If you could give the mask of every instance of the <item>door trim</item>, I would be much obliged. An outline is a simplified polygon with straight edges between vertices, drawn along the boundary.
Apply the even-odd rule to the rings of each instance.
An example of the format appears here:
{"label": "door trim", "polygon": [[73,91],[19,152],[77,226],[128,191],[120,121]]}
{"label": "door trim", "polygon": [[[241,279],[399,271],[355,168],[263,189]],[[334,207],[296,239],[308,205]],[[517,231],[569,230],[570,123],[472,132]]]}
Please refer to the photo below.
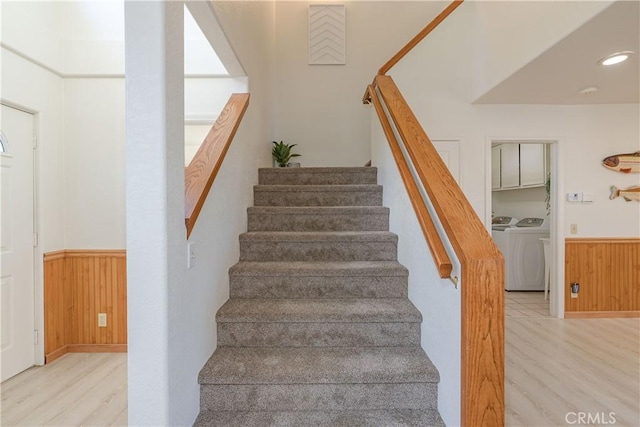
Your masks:
{"label": "door trim", "polygon": [[558,165],[562,164],[563,150],[562,138],[556,137],[523,137],[485,136],[485,225],[489,233],[491,233],[492,195],[491,180],[491,153],[492,143],[538,143],[549,144],[550,152],[550,167],[551,173],[554,178],[551,183],[551,202],[550,225],[551,251],[551,278],[557,285],[550,303],[550,316],[564,319],[564,295],[563,288],[565,267],[564,262],[565,257],[564,248],[564,204],[561,197],[563,193],[563,181],[560,177],[560,169]]}

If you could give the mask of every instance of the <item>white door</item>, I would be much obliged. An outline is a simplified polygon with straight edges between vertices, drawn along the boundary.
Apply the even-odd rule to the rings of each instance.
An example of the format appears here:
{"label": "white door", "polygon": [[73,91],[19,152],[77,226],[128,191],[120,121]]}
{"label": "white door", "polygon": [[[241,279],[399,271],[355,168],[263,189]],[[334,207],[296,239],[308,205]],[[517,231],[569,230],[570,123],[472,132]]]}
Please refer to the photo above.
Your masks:
{"label": "white door", "polygon": [[0,224],[0,357],[0,381],[3,381],[34,365],[34,250],[33,246],[34,230],[34,178],[33,161],[34,119],[32,114],[1,105],[0,126],[3,135],[0,156]]}

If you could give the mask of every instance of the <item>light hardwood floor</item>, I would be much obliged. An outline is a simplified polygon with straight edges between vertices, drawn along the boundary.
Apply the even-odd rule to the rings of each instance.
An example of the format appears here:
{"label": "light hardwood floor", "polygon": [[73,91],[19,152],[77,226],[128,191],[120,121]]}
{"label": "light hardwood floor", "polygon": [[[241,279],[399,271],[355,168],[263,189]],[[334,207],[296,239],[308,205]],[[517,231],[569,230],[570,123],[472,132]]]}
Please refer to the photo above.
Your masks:
{"label": "light hardwood floor", "polygon": [[550,426],[595,425],[640,426],[640,319],[558,319],[549,317],[545,310],[546,304],[541,293],[506,293],[505,375],[506,415],[506,426]]}
{"label": "light hardwood floor", "polygon": [[123,353],[70,353],[51,363],[42,367],[34,367],[0,384],[1,407],[0,426],[96,426],[127,425],[127,355]]}
{"label": "light hardwood floor", "polygon": [[[563,320],[548,317],[541,307],[533,308],[535,304],[546,304],[537,300],[536,294],[521,295],[507,294],[507,302],[509,314],[506,319],[506,426],[545,426],[593,425],[640,426],[640,319],[577,319]],[[127,425],[126,354],[89,354],[69,354],[44,367],[32,368],[0,385],[1,403],[0,425],[5,426],[81,426]],[[583,417],[584,423],[577,423],[579,415]]]}

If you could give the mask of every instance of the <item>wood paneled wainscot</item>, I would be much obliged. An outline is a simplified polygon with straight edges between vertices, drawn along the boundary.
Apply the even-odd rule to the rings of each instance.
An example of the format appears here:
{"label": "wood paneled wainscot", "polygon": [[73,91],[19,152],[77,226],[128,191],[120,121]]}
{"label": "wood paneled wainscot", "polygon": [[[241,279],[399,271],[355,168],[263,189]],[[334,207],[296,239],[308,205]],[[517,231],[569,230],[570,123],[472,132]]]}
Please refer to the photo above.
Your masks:
{"label": "wood paneled wainscot", "polygon": [[[565,318],[588,317],[640,317],[640,238],[590,238],[588,239],[565,239]],[[570,284],[576,282],[580,284],[577,298],[571,298]]]}
{"label": "wood paneled wainscot", "polygon": [[[48,363],[69,352],[127,352],[126,254],[125,250],[65,250],[44,254],[44,301],[45,323],[45,361]],[[107,327],[98,327],[98,313],[107,313]]]}

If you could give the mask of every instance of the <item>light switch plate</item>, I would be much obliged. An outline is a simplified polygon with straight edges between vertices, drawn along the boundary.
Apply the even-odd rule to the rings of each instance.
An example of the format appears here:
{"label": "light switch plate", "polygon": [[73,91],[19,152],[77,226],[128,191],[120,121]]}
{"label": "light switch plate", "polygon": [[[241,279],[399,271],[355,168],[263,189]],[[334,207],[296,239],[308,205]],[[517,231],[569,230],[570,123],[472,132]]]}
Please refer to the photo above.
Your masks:
{"label": "light switch plate", "polygon": [[572,202],[581,202],[583,197],[582,193],[574,192],[569,192],[571,193],[567,193],[567,201]]}

